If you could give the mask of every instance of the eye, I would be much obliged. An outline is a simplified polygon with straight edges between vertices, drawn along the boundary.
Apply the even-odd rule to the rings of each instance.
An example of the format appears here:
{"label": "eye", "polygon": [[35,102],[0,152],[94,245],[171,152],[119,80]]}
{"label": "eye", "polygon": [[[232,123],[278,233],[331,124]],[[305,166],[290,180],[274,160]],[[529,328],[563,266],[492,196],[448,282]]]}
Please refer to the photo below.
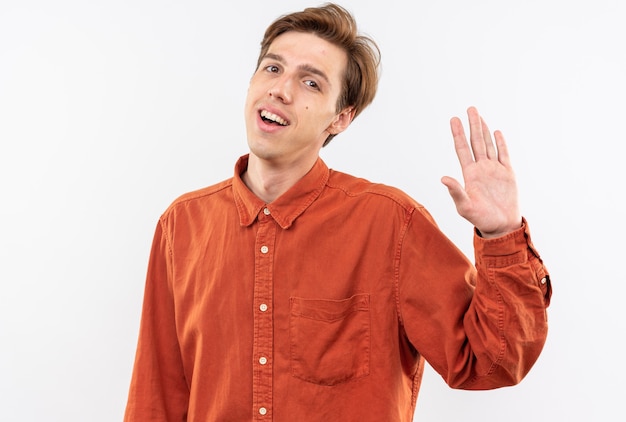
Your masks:
{"label": "eye", "polygon": [[305,80],[304,83],[309,87],[317,90],[321,89],[320,88],[316,81],[310,80]]}
{"label": "eye", "polygon": [[275,73],[279,72],[279,70],[278,66],[274,65],[267,65],[265,68],[266,71],[270,73]]}

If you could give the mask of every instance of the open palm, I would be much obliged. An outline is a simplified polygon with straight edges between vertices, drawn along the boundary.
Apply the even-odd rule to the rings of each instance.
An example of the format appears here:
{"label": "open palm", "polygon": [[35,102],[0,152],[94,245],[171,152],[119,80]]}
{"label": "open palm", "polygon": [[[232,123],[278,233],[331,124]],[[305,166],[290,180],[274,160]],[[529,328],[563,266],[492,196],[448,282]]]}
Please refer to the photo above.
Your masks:
{"label": "open palm", "polygon": [[459,214],[475,226],[484,237],[498,237],[519,228],[521,224],[521,215],[519,210],[517,186],[514,173],[511,166],[505,139],[500,131],[494,131],[495,144],[487,126],[475,107],[471,107],[467,110],[470,132],[470,141],[468,145],[461,120],[455,116],[450,122],[455,148],[462,170],[464,186],[452,177],[444,176],[441,181],[448,189]]}

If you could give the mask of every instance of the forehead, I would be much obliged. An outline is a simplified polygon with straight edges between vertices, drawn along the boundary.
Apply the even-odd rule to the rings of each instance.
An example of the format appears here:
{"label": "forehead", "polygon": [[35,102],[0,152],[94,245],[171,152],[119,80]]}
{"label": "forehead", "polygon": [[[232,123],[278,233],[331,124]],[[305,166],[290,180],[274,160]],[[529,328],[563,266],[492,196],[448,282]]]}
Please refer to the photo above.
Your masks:
{"label": "forehead", "polygon": [[330,80],[340,81],[347,64],[347,56],[345,51],[341,48],[327,41],[312,33],[306,33],[294,31],[289,31],[278,36],[270,45],[267,54],[278,55],[284,60],[287,67],[298,67],[307,66],[316,68],[325,73]]}

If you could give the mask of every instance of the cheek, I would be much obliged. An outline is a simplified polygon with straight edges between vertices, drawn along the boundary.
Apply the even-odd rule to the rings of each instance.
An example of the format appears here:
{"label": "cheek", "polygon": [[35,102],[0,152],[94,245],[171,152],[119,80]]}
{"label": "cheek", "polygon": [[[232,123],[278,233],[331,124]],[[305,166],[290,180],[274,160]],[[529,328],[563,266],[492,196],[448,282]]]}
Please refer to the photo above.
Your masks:
{"label": "cheek", "polygon": [[254,108],[255,110],[255,106],[259,100],[259,94],[252,85],[248,89],[244,105],[246,112],[251,112]]}
{"label": "cheek", "polygon": [[250,85],[246,93],[245,102],[245,106],[247,109],[252,100],[252,95],[253,93],[251,87]]}
{"label": "cheek", "polygon": [[251,102],[257,100],[262,96],[265,91],[264,92],[264,87],[253,78],[250,82],[250,83],[247,90],[247,101]]}

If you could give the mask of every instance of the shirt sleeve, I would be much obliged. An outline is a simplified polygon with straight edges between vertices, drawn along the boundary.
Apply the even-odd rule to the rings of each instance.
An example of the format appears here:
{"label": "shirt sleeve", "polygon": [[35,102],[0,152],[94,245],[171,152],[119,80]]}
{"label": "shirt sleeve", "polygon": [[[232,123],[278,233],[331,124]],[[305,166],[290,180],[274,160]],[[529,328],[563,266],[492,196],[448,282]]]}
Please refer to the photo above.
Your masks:
{"label": "shirt sleeve", "polygon": [[124,420],[125,422],[164,421],[186,421],[190,390],[185,378],[175,323],[175,311],[172,290],[172,263],[171,254],[162,220],[160,220],[155,232],[148,266],[138,343]]}
{"label": "shirt sleeve", "polygon": [[537,360],[547,337],[547,308],[551,294],[549,274],[531,241],[527,223],[524,219],[521,228],[500,238],[484,239],[475,234],[474,241],[476,266],[474,266],[438,228],[428,213],[422,209],[416,209],[412,215],[400,247],[398,267],[398,297],[400,320],[409,341],[415,348],[444,379],[450,387],[462,389],[492,389],[519,383]]}

